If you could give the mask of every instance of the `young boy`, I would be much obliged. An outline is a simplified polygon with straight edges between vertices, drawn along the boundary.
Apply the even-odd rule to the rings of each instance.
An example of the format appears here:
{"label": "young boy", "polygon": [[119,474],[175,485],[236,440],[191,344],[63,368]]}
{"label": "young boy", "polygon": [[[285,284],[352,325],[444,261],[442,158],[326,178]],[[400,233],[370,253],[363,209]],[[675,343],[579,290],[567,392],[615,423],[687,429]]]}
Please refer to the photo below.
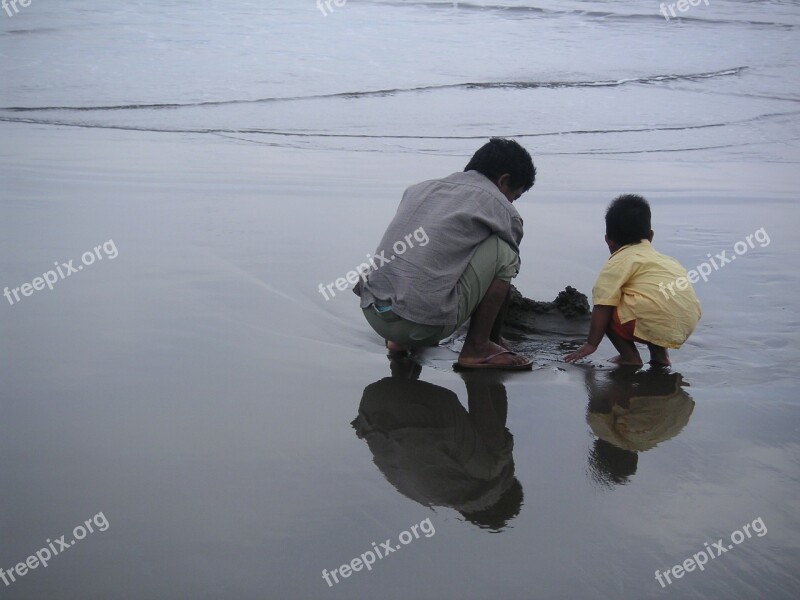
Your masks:
{"label": "young boy", "polygon": [[642,366],[642,360],[634,342],[646,344],[650,352],[650,364],[670,366],[667,348],[679,348],[693,331],[701,315],[701,308],[684,268],[674,259],[655,251],[650,244],[653,238],[650,206],[643,197],[636,195],[621,195],[612,202],[606,212],[606,241],[611,255],[599,275],[592,291],[594,308],[587,342],[576,351],[564,357],[566,362],[573,362],[594,353],[605,334],[620,354],[610,361],[615,363]]}
{"label": "young boy", "polygon": [[[441,179],[423,182],[407,189],[396,213],[376,251],[375,256],[387,257],[378,268],[373,268],[353,289],[361,299],[361,307],[370,326],[385,339],[391,353],[426,346],[435,346],[469,319],[471,324],[456,366],[466,369],[524,370],[532,368],[532,361],[509,350],[503,343],[500,332],[510,292],[510,281],[519,270],[519,244],[523,235],[522,219],[512,203],[534,185],[536,171],[529,153],[514,140],[493,138],[476,152],[463,171]],[[397,248],[407,234],[422,229],[429,241],[400,254]]]}

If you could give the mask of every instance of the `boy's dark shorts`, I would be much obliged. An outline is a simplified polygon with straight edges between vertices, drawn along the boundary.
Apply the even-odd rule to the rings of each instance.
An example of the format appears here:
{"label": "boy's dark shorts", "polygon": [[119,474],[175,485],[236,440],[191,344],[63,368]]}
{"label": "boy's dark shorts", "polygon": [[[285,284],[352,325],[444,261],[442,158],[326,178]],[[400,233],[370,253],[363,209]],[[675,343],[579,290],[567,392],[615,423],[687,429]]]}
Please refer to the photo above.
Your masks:
{"label": "boy's dark shorts", "polygon": [[634,335],[636,320],[634,319],[623,324],[620,321],[616,306],[613,311],[610,326],[611,331],[626,341],[637,342],[645,344],[650,343],[645,340],[639,338]]}

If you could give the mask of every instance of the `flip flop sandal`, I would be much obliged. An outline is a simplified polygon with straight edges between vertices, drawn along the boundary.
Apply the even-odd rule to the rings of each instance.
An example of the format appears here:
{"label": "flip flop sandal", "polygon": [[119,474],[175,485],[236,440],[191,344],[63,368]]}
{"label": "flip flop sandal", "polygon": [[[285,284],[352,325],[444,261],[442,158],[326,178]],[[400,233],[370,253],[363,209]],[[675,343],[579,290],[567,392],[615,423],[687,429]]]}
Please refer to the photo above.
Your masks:
{"label": "flip flop sandal", "polygon": [[519,355],[511,350],[505,350],[486,357],[477,363],[469,364],[465,364],[457,361],[454,365],[455,370],[482,370],[489,369],[511,371],[530,370],[534,362],[528,359],[527,362],[520,364],[502,364],[490,363],[495,358],[504,354]]}

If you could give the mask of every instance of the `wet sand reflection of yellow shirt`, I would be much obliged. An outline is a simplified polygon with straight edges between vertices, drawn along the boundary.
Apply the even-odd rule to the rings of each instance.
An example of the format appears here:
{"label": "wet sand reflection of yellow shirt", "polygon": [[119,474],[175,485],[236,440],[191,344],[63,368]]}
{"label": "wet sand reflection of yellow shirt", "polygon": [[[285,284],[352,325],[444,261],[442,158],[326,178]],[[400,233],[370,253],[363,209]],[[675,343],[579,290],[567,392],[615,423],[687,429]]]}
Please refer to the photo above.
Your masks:
{"label": "wet sand reflection of yellow shirt", "polygon": [[611,255],[601,270],[592,292],[594,305],[616,306],[621,324],[636,319],[634,335],[653,344],[668,348],[679,348],[693,331],[701,315],[701,306],[688,279],[684,290],[673,284],[671,291],[667,286],[680,278],[687,278],[687,273],[677,260],[656,251],[646,239],[641,242],[624,246]]}

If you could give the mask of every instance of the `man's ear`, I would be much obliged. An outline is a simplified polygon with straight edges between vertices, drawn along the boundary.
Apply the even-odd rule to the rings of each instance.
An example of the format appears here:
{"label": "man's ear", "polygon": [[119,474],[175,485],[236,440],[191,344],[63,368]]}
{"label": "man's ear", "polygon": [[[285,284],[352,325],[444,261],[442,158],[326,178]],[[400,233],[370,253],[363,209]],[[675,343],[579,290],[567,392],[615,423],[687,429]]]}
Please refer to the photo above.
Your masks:
{"label": "man's ear", "polygon": [[504,189],[510,189],[510,185],[509,183],[511,176],[508,172],[499,176],[495,182],[499,189],[503,190]]}
{"label": "man's ear", "polygon": [[651,229],[649,232],[648,237],[648,241],[652,242],[652,241],[654,237],[654,231]]}

